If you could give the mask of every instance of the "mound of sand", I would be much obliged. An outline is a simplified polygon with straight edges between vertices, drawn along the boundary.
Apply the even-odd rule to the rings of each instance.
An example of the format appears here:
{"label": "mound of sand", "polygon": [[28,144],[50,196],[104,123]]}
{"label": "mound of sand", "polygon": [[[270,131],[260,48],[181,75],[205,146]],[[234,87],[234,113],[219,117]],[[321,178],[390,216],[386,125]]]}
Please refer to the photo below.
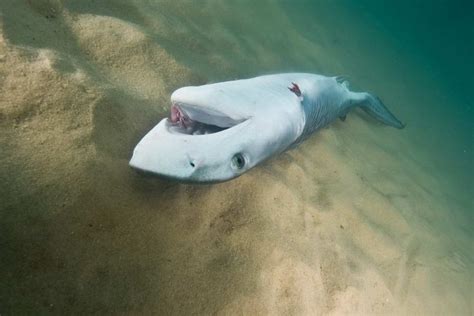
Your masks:
{"label": "mound of sand", "polygon": [[[127,164],[135,143],[167,113],[170,92],[180,86],[286,70],[334,73],[347,73],[356,78],[355,83],[379,91],[389,104],[395,104],[401,88],[416,101],[416,94],[402,78],[405,74],[391,58],[390,43],[382,41],[370,56],[368,46],[360,44],[364,33],[366,44],[383,36],[336,5],[320,5],[320,19],[311,24],[313,38],[304,37],[286,9],[272,1],[255,4],[214,2],[114,1],[106,5],[95,1],[26,0],[0,2],[0,271],[0,313],[54,313],[254,314],[433,313],[466,314],[472,311],[472,246],[468,223],[458,210],[467,208],[464,200],[454,200],[455,190],[443,182],[444,174],[436,172],[436,163],[427,161],[413,132],[383,128],[359,113],[320,132],[301,146],[270,161],[234,181],[212,186],[190,186],[136,175]],[[336,9],[352,29],[335,29],[325,14]],[[392,81],[378,82],[383,70],[363,69],[370,64],[391,68],[395,76]],[[404,118],[414,113],[406,103],[406,108],[391,107]],[[424,74],[411,69],[415,81]]]}

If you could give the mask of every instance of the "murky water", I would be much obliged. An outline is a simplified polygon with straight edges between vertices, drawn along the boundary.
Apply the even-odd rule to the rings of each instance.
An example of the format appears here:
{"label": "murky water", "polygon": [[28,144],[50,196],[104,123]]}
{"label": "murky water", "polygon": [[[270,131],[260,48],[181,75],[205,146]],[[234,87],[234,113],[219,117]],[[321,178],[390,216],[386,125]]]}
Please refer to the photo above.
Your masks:
{"label": "murky water", "polygon": [[[473,7],[468,1],[379,2],[375,1],[258,1],[109,1],[0,1],[0,314],[91,313],[218,314],[473,314],[473,156],[472,103]],[[352,89],[376,93],[408,126],[401,131],[381,126],[357,110],[316,134],[296,148],[270,160],[237,179],[217,185],[186,185],[137,174],[127,166],[134,146],[147,131],[169,113],[169,94],[178,87],[290,71],[300,71],[348,77]]]}

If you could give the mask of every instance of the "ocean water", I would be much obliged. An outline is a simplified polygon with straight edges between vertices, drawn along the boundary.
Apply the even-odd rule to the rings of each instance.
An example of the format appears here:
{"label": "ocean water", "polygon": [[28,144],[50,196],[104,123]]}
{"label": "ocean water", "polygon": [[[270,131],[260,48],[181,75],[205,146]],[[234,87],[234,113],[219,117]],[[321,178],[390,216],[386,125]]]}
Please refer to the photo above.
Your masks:
{"label": "ocean water", "polygon": [[[474,48],[474,7],[471,1],[276,1],[197,1],[113,0],[107,1],[1,0],[0,9],[0,314],[248,314],[317,315],[321,314],[472,315],[474,298],[473,103],[471,98]],[[150,129],[169,113],[169,95],[178,87],[292,71],[346,76],[353,90],[374,92],[408,126],[401,131],[382,126],[356,110],[343,122],[335,122],[295,148],[269,160],[233,181],[212,185],[190,185],[137,174],[127,166],[134,146]]]}

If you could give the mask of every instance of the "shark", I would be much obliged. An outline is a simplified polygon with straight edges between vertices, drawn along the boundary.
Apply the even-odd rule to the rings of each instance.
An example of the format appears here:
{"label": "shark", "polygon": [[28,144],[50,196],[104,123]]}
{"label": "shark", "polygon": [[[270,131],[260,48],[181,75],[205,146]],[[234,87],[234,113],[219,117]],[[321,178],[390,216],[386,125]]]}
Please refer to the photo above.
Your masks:
{"label": "shark", "polygon": [[139,171],[153,174],[183,182],[205,183],[222,182],[238,177],[267,159],[294,147],[322,128],[337,119],[345,120],[347,113],[358,106],[376,120],[386,125],[399,129],[404,128],[405,124],[389,111],[379,98],[367,92],[351,92],[347,80],[342,77],[329,77],[321,75],[305,73],[286,73],[259,76],[254,78],[229,81],[196,86],[181,87],[172,93],[170,116],[163,119],[144,136],[135,147],[129,165]]}

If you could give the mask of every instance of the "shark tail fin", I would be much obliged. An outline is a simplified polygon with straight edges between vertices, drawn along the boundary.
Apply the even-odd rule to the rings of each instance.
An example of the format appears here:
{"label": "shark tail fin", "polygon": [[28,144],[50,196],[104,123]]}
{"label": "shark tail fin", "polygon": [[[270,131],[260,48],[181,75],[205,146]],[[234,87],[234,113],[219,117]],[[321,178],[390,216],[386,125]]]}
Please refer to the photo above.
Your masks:
{"label": "shark tail fin", "polygon": [[403,129],[406,125],[399,120],[398,121],[397,117],[388,110],[383,103],[379,98],[369,93],[362,93],[363,97],[360,103],[356,104],[360,107],[367,113],[374,118],[379,121],[387,125],[394,127],[398,129]]}

